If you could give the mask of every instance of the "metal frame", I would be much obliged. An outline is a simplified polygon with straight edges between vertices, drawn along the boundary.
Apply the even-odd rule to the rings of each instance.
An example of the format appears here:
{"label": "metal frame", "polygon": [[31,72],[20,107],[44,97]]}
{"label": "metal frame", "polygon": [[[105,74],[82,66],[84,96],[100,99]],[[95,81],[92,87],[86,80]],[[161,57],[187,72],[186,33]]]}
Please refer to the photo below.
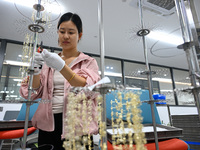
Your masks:
{"label": "metal frame", "polygon": [[200,71],[199,64],[197,58],[197,53],[199,53],[199,43],[197,34],[193,18],[188,18],[189,13],[191,13],[192,14],[190,2],[190,0],[175,0],[175,3],[177,12],[181,27],[182,34],[184,42],[183,44],[178,47],[181,48],[185,51],[188,63],[189,69],[189,74],[191,79],[191,83],[193,87],[191,90],[194,96],[194,98],[196,102],[197,109],[200,119],[200,89],[198,83],[199,85],[200,77],[199,79]]}

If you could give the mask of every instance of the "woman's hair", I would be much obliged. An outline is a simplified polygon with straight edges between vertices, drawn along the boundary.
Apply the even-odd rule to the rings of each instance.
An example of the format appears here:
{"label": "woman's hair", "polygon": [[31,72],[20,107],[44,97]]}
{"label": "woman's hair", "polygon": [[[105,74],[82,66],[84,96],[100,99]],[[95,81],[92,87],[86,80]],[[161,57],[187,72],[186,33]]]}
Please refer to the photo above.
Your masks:
{"label": "woman's hair", "polygon": [[82,34],[82,23],[81,19],[78,15],[74,13],[74,14],[70,12],[63,14],[58,22],[57,29],[59,29],[60,24],[66,21],[72,21],[76,26],[78,30],[79,35],[81,32]]}

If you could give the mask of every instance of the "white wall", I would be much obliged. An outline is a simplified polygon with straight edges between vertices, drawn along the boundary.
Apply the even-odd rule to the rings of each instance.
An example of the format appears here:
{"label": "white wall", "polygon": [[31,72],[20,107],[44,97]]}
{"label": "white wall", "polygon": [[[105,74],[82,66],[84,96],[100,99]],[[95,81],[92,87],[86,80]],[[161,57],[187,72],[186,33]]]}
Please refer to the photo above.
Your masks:
{"label": "white wall", "polygon": [[19,111],[21,108],[22,104],[21,103],[19,104],[15,104],[11,103],[13,104],[5,103],[0,103],[0,107],[3,107],[3,111],[1,112],[0,113],[0,120],[3,120],[4,116],[6,111]]}
{"label": "white wall", "polygon": [[[170,111],[171,115],[187,115],[198,114],[197,108],[195,107],[188,107],[174,106],[170,106]],[[169,124],[169,118],[167,106],[157,106],[158,113],[161,121],[165,125]]]}

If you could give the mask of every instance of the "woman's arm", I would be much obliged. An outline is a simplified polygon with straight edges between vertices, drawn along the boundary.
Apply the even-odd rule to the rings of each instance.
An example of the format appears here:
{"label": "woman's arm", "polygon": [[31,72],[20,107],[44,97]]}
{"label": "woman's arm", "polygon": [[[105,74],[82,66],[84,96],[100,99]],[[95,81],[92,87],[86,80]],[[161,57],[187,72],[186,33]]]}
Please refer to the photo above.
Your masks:
{"label": "woman's arm", "polygon": [[71,86],[84,87],[86,84],[86,79],[82,77],[77,74],[76,74],[66,65],[65,65],[60,72],[71,85]]}

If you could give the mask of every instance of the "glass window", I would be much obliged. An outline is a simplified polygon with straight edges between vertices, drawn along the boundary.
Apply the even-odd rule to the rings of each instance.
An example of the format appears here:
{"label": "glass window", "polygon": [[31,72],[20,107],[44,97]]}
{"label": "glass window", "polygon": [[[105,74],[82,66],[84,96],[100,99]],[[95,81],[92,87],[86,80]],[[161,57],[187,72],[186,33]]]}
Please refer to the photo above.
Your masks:
{"label": "glass window", "polygon": [[[21,78],[21,73],[20,68],[23,66],[29,66],[29,64],[27,61],[23,60],[22,61],[23,49],[23,45],[8,43],[7,43],[5,59],[4,58],[3,68],[1,76],[1,80],[0,99],[3,100],[18,100],[21,98],[19,93],[20,83],[22,79]],[[27,54],[26,60],[29,60],[28,56]],[[27,53],[28,55],[28,52]]]}
{"label": "glass window", "polygon": [[[109,59],[105,58],[105,64],[104,71],[104,75],[109,77],[110,79],[112,84],[117,85],[121,85],[123,84],[122,81],[121,63],[121,61],[117,60]],[[100,57],[92,57],[95,58],[98,64],[99,68],[99,72],[101,72],[100,70],[101,68]]]}
{"label": "glass window", "polygon": [[184,92],[180,89],[186,89],[191,86],[191,82],[190,80],[189,73],[190,72],[181,70],[173,69],[173,71],[175,83],[176,91],[175,89],[177,96],[179,105],[195,105],[194,97],[192,93],[193,92]]}
{"label": "glass window", "polygon": [[8,43],[7,42],[6,53],[4,61],[5,60],[20,61],[21,61],[22,55],[22,53],[23,45]]}
{"label": "glass window", "polygon": [[147,75],[145,75],[141,74],[145,71],[146,71],[146,66],[147,65],[143,64],[128,62],[124,62],[124,68],[126,84],[126,87],[131,88],[137,88],[144,89],[148,89],[148,86]]}
{"label": "glass window", "polygon": [[[161,67],[155,66],[151,66],[151,71],[155,71],[155,73],[156,74],[152,75],[152,80],[153,82],[156,81],[159,83],[160,93],[158,90],[158,94],[162,94],[166,96],[167,104],[174,105],[175,105],[175,102],[173,89],[171,76],[170,69],[168,68]],[[155,91],[152,93],[156,94],[157,92]]]}
{"label": "glass window", "polygon": [[3,68],[6,68],[6,72],[5,70],[6,74],[8,70],[9,74],[9,76],[2,75],[1,78],[0,99],[3,100],[19,100],[21,97],[19,93],[20,83],[22,79],[21,80],[20,71],[19,73],[20,66],[4,65],[3,64]]}
{"label": "glass window", "polygon": [[7,93],[5,91],[7,90],[4,88],[5,82],[6,77],[4,76],[5,77],[1,77],[0,88],[0,100],[3,100],[3,93]]}

